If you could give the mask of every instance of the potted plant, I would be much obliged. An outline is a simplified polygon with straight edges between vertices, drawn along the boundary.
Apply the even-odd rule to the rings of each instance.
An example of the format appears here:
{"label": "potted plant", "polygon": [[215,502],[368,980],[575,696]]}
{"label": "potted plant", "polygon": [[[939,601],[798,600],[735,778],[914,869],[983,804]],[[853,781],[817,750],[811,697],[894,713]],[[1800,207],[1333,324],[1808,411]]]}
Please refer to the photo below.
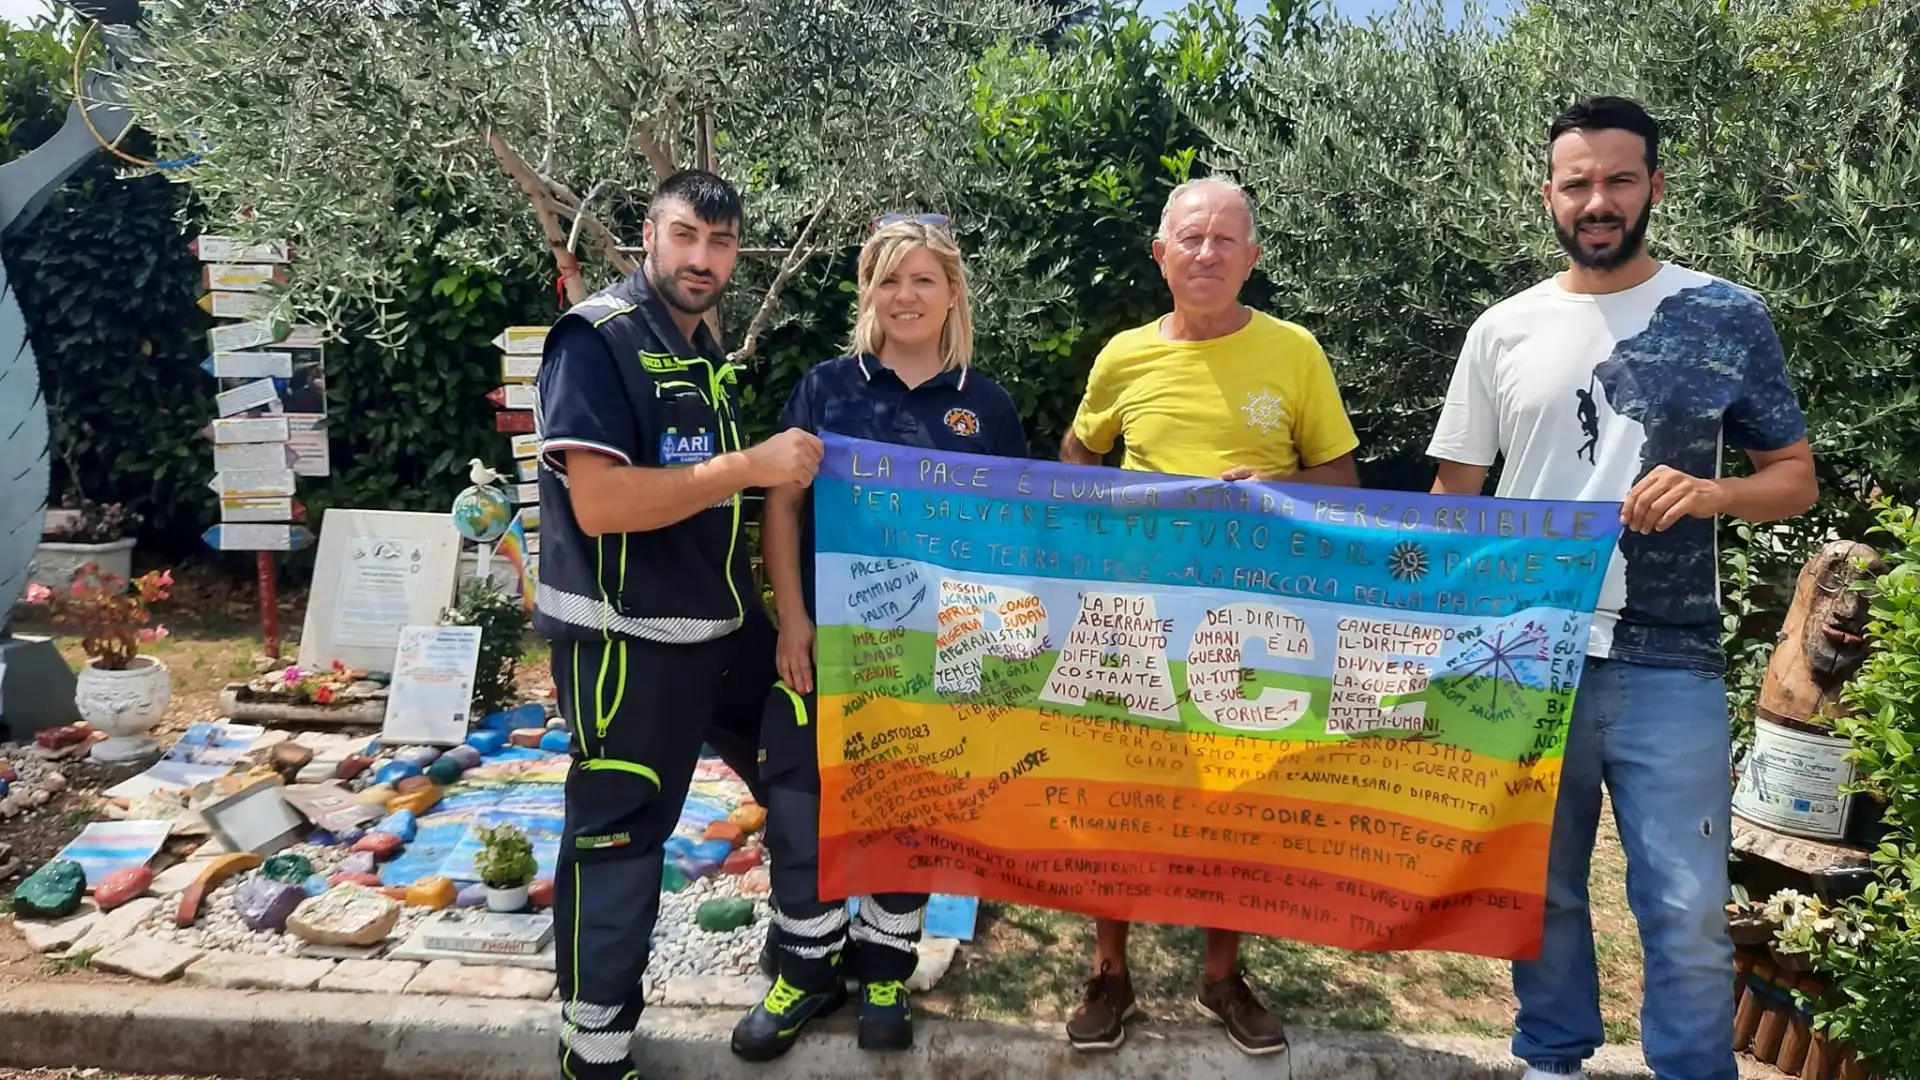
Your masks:
{"label": "potted plant", "polygon": [[511,824],[480,828],[480,836],[482,847],[474,862],[486,891],[486,905],[489,911],[510,913],[524,910],[528,904],[529,888],[538,869],[531,843],[525,832]]}
{"label": "potted plant", "polygon": [[128,512],[118,503],[100,504],[70,489],[63,498],[60,509],[46,511],[43,533],[30,580],[53,590],[67,586],[81,565],[96,563],[105,573],[116,577],[123,587],[131,577],[132,554],[137,540],[129,534],[140,526],[141,517]]}
{"label": "potted plant", "polygon": [[158,746],[147,733],[162,718],[171,700],[170,671],[157,657],[139,655],[139,647],[168,637],[165,626],[151,625],[149,605],[167,599],[173,581],[170,571],[153,571],[135,580],[128,592],[126,579],[102,571],[98,564],[88,562],[75,570],[64,592],[36,582],[29,586],[25,601],[48,609],[56,630],[80,637],[88,660],[78,673],[74,700],[83,719],[109,737],[92,747],[92,757],[105,762],[132,761],[152,754]]}

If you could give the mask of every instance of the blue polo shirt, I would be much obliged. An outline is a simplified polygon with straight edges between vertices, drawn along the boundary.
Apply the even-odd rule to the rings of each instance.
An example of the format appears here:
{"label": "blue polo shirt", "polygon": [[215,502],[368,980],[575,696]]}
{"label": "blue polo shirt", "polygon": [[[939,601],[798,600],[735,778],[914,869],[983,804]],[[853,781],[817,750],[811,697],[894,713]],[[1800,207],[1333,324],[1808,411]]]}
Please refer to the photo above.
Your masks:
{"label": "blue polo shirt", "polygon": [[[1027,458],[1029,449],[1022,421],[1007,392],[988,376],[969,369],[948,370],[911,389],[872,355],[843,357],[820,363],[807,372],[795,388],[780,416],[779,429],[799,428],[816,435],[826,433],[928,449],[1014,458]],[[803,591],[810,620],[814,615],[814,529],[810,488],[801,506],[801,567]]]}

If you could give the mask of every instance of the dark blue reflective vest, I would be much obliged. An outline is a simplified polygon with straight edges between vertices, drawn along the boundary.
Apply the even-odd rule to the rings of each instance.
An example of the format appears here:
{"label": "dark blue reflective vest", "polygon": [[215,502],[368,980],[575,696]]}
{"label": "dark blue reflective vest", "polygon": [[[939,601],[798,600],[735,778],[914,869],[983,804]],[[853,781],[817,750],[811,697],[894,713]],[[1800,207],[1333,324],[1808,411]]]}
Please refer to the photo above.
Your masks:
{"label": "dark blue reflective vest", "polygon": [[586,299],[561,316],[548,335],[542,369],[553,363],[562,334],[586,325],[596,331],[613,359],[613,378],[591,388],[592,402],[538,402],[543,451],[538,479],[542,511],[542,547],[533,628],[550,639],[633,639],[682,644],[713,640],[740,628],[746,604],[755,603],[738,494],[671,526],[652,531],[590,537],[578,527],[564,470],[544,450],[550,441],[564,448],[570,440],[556,437],[546,418],[576,410],[624,409],[632,416],[633,445],[613,449],[639,467],[684,467],[742,448],[729,390],[734,372],[704,325],[689,345],[639,271],[630,277]]}

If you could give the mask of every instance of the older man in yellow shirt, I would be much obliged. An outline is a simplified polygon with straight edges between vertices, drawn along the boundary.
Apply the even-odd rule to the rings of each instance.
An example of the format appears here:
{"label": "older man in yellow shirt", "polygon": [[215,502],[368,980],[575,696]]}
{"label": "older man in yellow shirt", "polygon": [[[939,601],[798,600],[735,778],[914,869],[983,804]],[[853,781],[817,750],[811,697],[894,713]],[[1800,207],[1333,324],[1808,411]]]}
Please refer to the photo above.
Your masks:
{"label": "older man in yellow shirt", "polygon": [[[1173,311],[1154,322],[1116,335],[1096,358],[1081,405],[1060,450],[1063,462],[1097,464],[1120,443],[1123,468],[1168,474],[1357,487],[1356,440],[1329,364],[1310,332],[1240,304],[1239,295],[1259,256],[1251,203],[1239,187],[1223,180],[1206,179],[1183,184],[1170,196],[1153,249],[1173,299]],[[1252,993],[1239,969],[1239,933],[1209,929],[1199,1003],[1224,1024],[1231,1042],[1250,1055],[1276,1054],[1288,1049],[1284,1025]],[[1125,955],[1129,923],[1103,919],[1097,922],[1095,973],[1067,1027],[1072,1045],[1085,1050],[1117,1048],[1125,1039],[1125,1020],[1137,1010]]]}

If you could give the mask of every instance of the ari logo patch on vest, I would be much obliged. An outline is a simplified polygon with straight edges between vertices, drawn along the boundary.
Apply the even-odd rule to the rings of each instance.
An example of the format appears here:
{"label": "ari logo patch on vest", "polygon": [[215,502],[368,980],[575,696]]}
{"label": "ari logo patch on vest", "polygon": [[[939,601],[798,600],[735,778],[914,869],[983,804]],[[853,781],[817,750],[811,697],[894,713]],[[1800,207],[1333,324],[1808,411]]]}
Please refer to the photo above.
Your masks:
{"label": "ari logo patch on vest", "polygon": [[659,459],[662,465],[691,465],[707,461],[714,456],[714,434],[703,429],[693,433],[679,433],[671,429],[660,436]]}
{"label": "ari logo patch on vest", "polygon": [[980,430],[980,421],[978,416],[972,409],[957,407],[947,411],[944,415],[943,422],[955,434],[965,437],[970,437],[978,434]]}

